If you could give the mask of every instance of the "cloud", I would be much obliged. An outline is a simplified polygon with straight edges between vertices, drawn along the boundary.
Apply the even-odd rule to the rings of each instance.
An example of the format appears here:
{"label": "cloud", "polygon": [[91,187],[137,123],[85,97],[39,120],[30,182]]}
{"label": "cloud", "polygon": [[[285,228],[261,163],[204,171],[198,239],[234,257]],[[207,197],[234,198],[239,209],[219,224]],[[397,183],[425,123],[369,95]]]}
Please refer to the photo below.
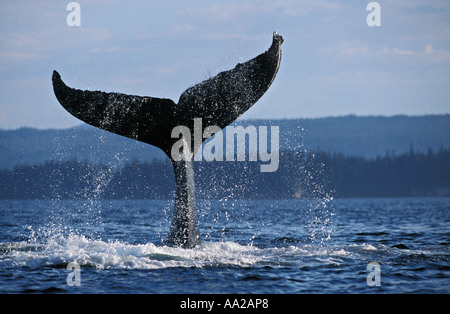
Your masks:
{"label": "cloud", "polygon": [[415,54],[413,51],[407,50],[403,50],[396,48],[394,48],[393,51],[394,54],[398,55],[407,56],[411,56]]}
{"label": "cloud", "polygon": [[69,27],[66,23],[66,17],[68,13],[66,10],[66,4],[56,4],[48,1],[34,2],[26,2],[18,0],[2,3],[0,11],[0,28],[3,30],[0,33],[0,69],[3,73],[10,72],[15,72],[18,65],[23,67],[26,62],[32,62],[39,59],[53,59],[57,53],[64,52],[70,52],[82,50],[86,47],[92,47],[91,49],[101,49],[100,45],[112,39],[111,32],[105,29],[89,27]]}
{"label": "cloud", "polygon": [[274,1],[270,0],[246,1],[233,1],[221,2],[220,4],[204,5],[194,8],[191,7],[183,9],[179,12],[180,16],[186,17],[190,17],[194,19],[203,19],[207,18],[214,22],[225,21],[229,21],[244,16],[252,15],[257,16],[265,15],[278,16],[304,16],[319,12],[328,14],[331,13],[335,14],[343,9],[343,5],[334,1],[332,2],[324,0],[310,0],[306,1],[290,0],[284,0]]}
{"label": "cloud", "polygon": [[89,50],[89,52],[94,53],[101,53],[99,54],[106,53],[124,53],[125,51],[124,47],[120,47],[113,45],[112,46],[96,47]]}
{"label": "cloud", "polygon": [[352,56],[358,54],[366,54],[368,51],[368,47],[366,46],[360,46],[358,47],[351,47],[345,48],[341,50],[341,54],[347,55],[348,56]]}
{"label": "cloud", "polygon": [[[274,86],[262,100],[263,103],[280,102],[280,107],[269,111],[272,116],[297,116],[305,114],[301,110],[310,110],[311,115],[318,116],[332,112],[338,114],[347,112],[340,104],[353,102],[354,107],[370,91],[374,103],[381,103],[389,97],[371,90],[387,90],[386,85],[394,85],[396,99],[410,99],[411,86],[423,86],[422,97],[417,97],[417,103],[442,103],[449,97],[444,86],[449,77],[450,47],[450,2],[446,0],[427,0],[380,2],[382,10],[382,27],[371,28],[366,25],[366,2],[326,0],[239,0],[217,1],[204,0],[190,1],[175,0],[170,2],[152,1],[87,0],[80,1],[82,16],[81,27],[70,27],[66,25],[67,2],[58,3],[53,0],[32,1],[18,0],[0,2],[0,103],[0,113],[8,117],[0,126],[10,122],[12,115],[5,109],[6,105],[22,103],[22,107],[10,107],[11,112],[31,108],[38,101],[57,105],[50,89],[49,73],[53,68],[60,69],[68,79],[78,77],[87,84],[73,84],[80,88],[84,86],[105,90],[177,98],[184,88],[209,76],[254,56],[264,50],[270,42],[271,32],[276,30],[285,37],[282,65]],[[38,81],[12,81],[42,75],[46,76]],[[292,112],[285,104],[300,104],[298,112]],[[30,121],[38,126],[38,111],[34,111]],[[316,106],[308,107],[312,103],[320,103],[324,107]],[[21,93],[23,86],[27,86],[27,93]],[[329,108],[327,103],[333,104],[335,108]],[[383,114],[381,107],[378,113]]]}
{"label": "cloud", "polygon": [[450,52],[441,50],[435,50],[431,44],[428,44],[425,46],[424,53],[427,56],[433,57],[432,58],[437,61],[442,61],[449,62],[450,60]]}
{"label": "cloud", "polygon": [[343,9],[343,5],[337,2],[333,1],[332,2],[323,0],[302,1],[294,0],[283,0],[281,1],[275,1],[277,2],[270,1],[272,4],[272,14],[274,11],[278,11],[285,15],[292,16],[303,16],[313,14],[319,12],[323,14],[337,14]]}
{"label": "cloud", "polygon": [[0,51],[0,58],[5,59],[20,61],[29,61],[41,58],[43,57],[42,55],[35,53],[22,51],[12,50],[2,50],[4,51]]}
{"label": "cloud", "polygon": [[385,54],[391,54],[400,56],[404,56],[417,57],[426,59],[434,61],[441,61],[445,62],[450,61],[450,52],[441,50],[435,50],[432,44],[427,43],[422,50],[418,50],[416,51],[412,50],[408,50],[396,48],[390,49],[386,47],[381,51]]}
{"label": "cloud", "polygon": [[425,47],[425,53],[428,54],[434,53],[434,52],[433,48],[431,44],[427,44]]}

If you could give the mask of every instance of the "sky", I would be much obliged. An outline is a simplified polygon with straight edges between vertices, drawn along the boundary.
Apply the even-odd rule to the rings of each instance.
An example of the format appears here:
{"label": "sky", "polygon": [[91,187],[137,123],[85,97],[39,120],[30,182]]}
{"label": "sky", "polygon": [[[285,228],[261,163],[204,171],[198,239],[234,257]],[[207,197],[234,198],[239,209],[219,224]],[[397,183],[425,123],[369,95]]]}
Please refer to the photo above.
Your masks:
{"label": "sky", "polygon": [[[181,93],[189,87],[264,52],[271,44],[273,31],[277,31],[285,39],[281,64],[277,77],[267,93],[242,118],[274,119],[293,118],[310,118],[352,115],[417,115],[450,113],[450,0],[412,0],[378,1],[380,11],[367,10],[369,0],[271,0],[187,1],[79,0],[80,26],[67,22],[68,15],[77,13],[66,8],[70,1],[54,0],[30,1],[0,1],[0,129],[27,127],[43,129],[72,127],[82,123],[61,108],[54,95],[51,83],[52,70],[57,70],[68,85],[75,88],[157,97],[170,98],[177,102]],[[369,26],[367,20],[368,15],[376,13],[380,26]]]}

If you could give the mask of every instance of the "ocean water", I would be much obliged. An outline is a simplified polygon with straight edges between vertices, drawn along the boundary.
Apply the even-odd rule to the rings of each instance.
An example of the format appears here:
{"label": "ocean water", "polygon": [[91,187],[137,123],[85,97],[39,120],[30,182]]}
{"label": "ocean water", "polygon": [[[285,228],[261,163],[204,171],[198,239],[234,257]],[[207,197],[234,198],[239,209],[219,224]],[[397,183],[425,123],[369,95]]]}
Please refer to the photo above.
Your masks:
{"label": "ocean water", "polygon": [[237,200],[198,200],[200,224],[203,240],[202,244],[193,249],[168,248],[164,243],[170,224],[174,201],[135,200],[35,201],[0,201],[0,293],[81,293],[220,294],[375,293],[450,293],[450,198],[407,198],[401,199]]}

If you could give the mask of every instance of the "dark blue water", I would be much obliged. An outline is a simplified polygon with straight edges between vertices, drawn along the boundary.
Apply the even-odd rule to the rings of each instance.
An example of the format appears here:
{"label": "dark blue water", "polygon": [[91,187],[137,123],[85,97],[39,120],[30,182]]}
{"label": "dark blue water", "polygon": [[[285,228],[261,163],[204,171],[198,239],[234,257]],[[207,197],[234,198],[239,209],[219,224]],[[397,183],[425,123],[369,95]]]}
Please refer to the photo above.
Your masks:
{"label": "dark blue water", "polygon": [[[172,201],[96,201],[0,201],[0,293],[265,293],[273,294],[322,293],[450,293],[450,198],[410,198],[404,199],[379,199],[317,200],[199,201],[201,229],[204,241],[198,248],[188,250],[168,247],[163,244],[169,228],[173,205]],[[68,286],[68,278],[78,285]],[[367,268],[370,262],[379,268]],[[77,264],[80,268],[66,268]]]}

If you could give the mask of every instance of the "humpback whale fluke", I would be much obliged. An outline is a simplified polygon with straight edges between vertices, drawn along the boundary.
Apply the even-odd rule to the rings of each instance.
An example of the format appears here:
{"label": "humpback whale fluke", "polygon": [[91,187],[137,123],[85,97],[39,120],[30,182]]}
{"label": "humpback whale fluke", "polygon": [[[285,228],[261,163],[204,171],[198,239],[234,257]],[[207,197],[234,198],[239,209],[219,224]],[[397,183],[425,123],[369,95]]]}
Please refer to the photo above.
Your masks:
{"label": "humpback whale fluke", "polygon": [[196,152],[196,147],[191,151],[187,160],[176,161],[171,157],[172,145],[179,140],[171,137],[172,130],[177,126],[184,126],[191,130],[192,144],[194,135],[194,118],[202,118],[203,128],[214,125],[222,129],[234,121],[258,101],[268,89],[276,76],[281,60],[281,46],[284,39],[275,32],[271,46],[267,51],[248,61],[237,65],[234,69],[222,72],[188,89],[181,95],[177,104],[169,99],[157,98],[96,91],[86,91],[70,88],[62,80],[58,72],[54,71],[52,77],[54,92],[61,105],[72,115],[89,124],[104,130],[156,146],[163,150],[171,160],[174,168],[176,185],[175,208],[167,244],[189,248],[193,247],[200,242],[200,236],[196,210],[193,158]]}

